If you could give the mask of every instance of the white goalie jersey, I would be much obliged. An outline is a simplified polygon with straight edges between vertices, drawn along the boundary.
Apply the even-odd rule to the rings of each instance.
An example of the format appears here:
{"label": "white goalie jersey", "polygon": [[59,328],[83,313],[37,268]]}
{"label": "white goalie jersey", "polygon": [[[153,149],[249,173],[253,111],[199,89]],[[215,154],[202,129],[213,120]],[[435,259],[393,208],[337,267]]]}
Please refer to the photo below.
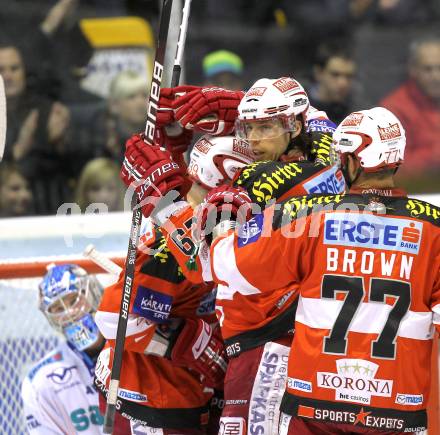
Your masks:
{"label": "white goalie jersey", "polygon": [[22,386],[22,396],[24,404],[24,413],[28,430],[31,435],[63,434],[68,435],[76,434],[91,435],[102,434],[103,416],[99,413],[98,402],[98,395],[93,385],[94,364],[88,356],[71,348],[67,343],[63,343],[58,348],[51,352],[38,362],[30,371],[24,380]]}

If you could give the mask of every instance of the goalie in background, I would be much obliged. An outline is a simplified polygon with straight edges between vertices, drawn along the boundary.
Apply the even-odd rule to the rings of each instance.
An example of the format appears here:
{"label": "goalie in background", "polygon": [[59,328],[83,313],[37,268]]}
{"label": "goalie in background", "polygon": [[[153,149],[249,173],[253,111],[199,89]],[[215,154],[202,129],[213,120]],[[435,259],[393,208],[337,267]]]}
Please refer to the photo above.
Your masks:
{"label": "goalie in background", "polygon": [[[39,307],[53,328],[62,333],[66,340],[40,360],[29,372],[23,382],[22,391],[27,427],[30,434],[73,434],[80,433],[86,435],[102,434],[103,416],[99,413],[98,396],[93,384],[94,369],[97,357],[104,344],[104,340],[95,323],[94,316],[102,295],[102,287],[96,278],[74,264],[51,266],[39,286]],[[116,423],[114,433],[121,435],[129,432],[127,421],[119,417]]]}

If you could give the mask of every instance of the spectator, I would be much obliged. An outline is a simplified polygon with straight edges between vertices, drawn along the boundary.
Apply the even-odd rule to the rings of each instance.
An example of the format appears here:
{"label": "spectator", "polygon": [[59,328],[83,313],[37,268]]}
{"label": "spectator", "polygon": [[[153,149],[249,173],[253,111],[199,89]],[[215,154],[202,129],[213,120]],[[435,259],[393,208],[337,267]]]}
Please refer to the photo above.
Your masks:
{"label": "spectator", "polygon": [[243,61],[238,55],[230,51],[224,50],[219,50],[210,53],[203,58],[204,85],[211,85],[233,90],[242,90],[244,85],[242,76],[243,72]]}
{"label": "spectator", "polygon": [[318,48],[314,65],[313,70],[315,82],[311,87],[308,93],[312,105],[316,107],[320,110],[324,110],[332,121],[338,124],[350,113],[361,106],[355,103],[354,89],[354,81],[357,67],[354,59],[351,53],[345,46],[335,44],[323,44]]}
{"label": "spectator", "polygon": [[28,215],[32,212],[32,203],[33,197],[27,181],[23,175],[15,164],[3,162],[0,166],[0,217],[16,217]]}
{"label": "spectator", "polygon": [[89,136],[90,140],[89,146],[93,151],[96,156],[102,156],[109,157],[115,160],[120,164],[123,160],[124,156],[124,149],[120,146],[135,132],[139,132],[144,131],[147,111],[147,106],[146,102],[149,92],[149,87],[147,79],[135,72],[131,71],[124,71],[117,75],[111,82],[107,107],[97,112],[93,121]]}
{"label": "spectator", "polygon": [[31,184],[35,199],[36,212],[42,214],[55,212],[65,196],[68,183],[66,175],[69,166],[63,167],[63,157],[67,129],[70,121],[70,112],[61,102],[54,102],[37,94],[27,87],[26,70],[21,52],[18,47],[11,45],[1,45],[0,50],[0,73],[4,78],[7,103],[7,111],[8,123],[5,156],[5,160],[15,161]]}
{"label": "spectator", "polygon": [[[408,71],[409,75],[408,80],[381,101],[381,105],[394,112],[402,122],[406,132],[407,141],[406,160],[412,163],[407,167],[406,178],[411,177],[411,191],[419,191],[437,191],[440,187],[438,176],[432,177],[433,173],[437,175],[440,168],[440,148],[439,144],[440,132],[440,37],[430,37],[414,41],[410,47]],[[401,171],[404,177],[405,172]]]}
{"label": "spectator", "polygon": [[436,19],[438,4],[437,0],[425,0],[423,3],[418,0],[350,0],[350,8],[353,18],[367,20],[379,24],[389,26],[395,26],[421,24],[427,23]]}
{"label": "spectator", "polygon": [[83,169],[79,178],[76,193],[76,201],[83,212],[92,203],[101,203],[105,204],[109,212],[115,211],[119,211],[123,209],[123,193],[124,191],[122,183],[119,177],[119,165],[111,159],[105,158],[97,158],[90,161]]}

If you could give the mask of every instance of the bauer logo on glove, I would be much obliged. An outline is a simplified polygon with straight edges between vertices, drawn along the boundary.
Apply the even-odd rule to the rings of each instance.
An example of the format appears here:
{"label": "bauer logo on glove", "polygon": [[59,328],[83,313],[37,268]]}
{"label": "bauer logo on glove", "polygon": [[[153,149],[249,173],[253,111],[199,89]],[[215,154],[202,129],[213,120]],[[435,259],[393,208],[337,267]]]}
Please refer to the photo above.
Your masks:
{"label": "bauer logo on glove", "polygon": [[120,173],[121,178],[127,187],[134,187],[144,216],[149,217],[155,209],[157,213],[160,207],[173,200],[184,196],[189,189],[190,185],[189,181],[184,177],[184,171],[178,164],[173,161],[170,153],[156,146],[146,146],[141,135],[135,135],[127,141],[124,161]]}

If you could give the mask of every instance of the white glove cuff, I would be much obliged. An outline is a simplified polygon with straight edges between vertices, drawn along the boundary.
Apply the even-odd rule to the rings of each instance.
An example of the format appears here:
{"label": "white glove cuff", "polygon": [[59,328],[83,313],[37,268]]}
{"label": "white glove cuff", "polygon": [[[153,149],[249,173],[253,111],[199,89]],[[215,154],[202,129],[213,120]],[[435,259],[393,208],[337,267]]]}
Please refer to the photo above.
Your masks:
{"label": "white glove cuff", "polygon": [[180,201],[172,203],[162,209],[155,214],[151,216],[152,220],[156,225],[161,226],[173,215],[178,213],[181,210],[187,207],[190,204],[186,201]]}

